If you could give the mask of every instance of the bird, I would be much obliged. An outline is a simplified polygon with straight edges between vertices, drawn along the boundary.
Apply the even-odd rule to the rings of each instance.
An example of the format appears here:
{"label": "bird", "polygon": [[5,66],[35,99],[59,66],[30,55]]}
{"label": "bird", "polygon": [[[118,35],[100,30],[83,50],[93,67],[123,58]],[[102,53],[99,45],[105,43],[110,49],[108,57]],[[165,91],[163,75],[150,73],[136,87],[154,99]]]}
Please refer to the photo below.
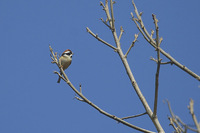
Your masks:
{"label": "bird", "polygon": [[[59,64],[61,64],[61,67],[64,69],[62,70],[66,70],[70,65],[72,61],[72,56],[73,54],[71,50],[70,49],[66,49],[68,50],[65,50],[62,54],[59,59]],[[60,83],[61,77],[59,76],[57,83]],[[61,71],[60,70],[60,75],[62,75]]]}

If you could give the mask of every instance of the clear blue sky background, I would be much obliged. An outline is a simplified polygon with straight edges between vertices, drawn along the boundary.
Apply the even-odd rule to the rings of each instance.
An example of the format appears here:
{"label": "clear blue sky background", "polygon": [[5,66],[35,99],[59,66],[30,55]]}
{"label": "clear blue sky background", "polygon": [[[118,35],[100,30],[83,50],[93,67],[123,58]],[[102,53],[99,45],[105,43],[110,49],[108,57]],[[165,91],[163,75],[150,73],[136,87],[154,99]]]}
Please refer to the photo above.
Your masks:
{"label": "clear blue sky background", "polygon": [[[54,50],[61,54],[66,49],[71,49],[74,53],[72,65],[65,71],[73,84],[77,87],[82,84],[83,93],[86,97],[104,110],[119,117],[123,117],[137,114],[145,112],[143,107],[140,102],[130,83],[120,59],[118,55],[110,48],[102,44],[87,33],[86,30],[87,25],[92,31],[111,44],[115,45],[110,30],[98,19],[106,17],[104,12],[99,5],[99,0],[82,1],[64,0],[0,0],[0,38],[1,50],[0,54],[1,66],[0,89],[0,133],[97,133],[108,132],[113,133],[132,132],[136,131],[104,116],[88,105],[74,99],[75,93],[62,80],[60,85],[56,83],[58,76],[52,72],[59,69],[51,63],[49,48],[50,43]],[[200,14],[200,0],[186,1],[176,1],[172,0],[164,1],[147,1],[135,0],[138,10],[143,12],[143,20],[146,27],[149,31],[154,28],[151,13],[156,14],[159,20],[160,34],[164,39],[161,46],[166,52],[170,53],[173,57],[196,73],[200,75]],[[166,104],[162,102],[167,98],[171,103],[172,109],[184,122],[192,125],[194,124],[187,108],[190,98],[193,98],[195,103],[195,111],[198,119],[200,122],[200,83],[195,79],[175,66],[167,65],[161,67],[160,78],[158,110],[158,117],[162,126],[168,133],[173,131],[168,119],[169,112]],[[139,86],[150,106],[153,108],[154,87],[154,83],[156,68],[155,62],[149,60],[151,56],[156,58],[156,52],[143,38],[140,34],[137,42],[128,57],[129,64]],[[116,27],[119,35],[119,27],[123,26],[125,33],[120,41],[124,52],[127,50],[134,38],[134,34],[139,32],[134,24],[131,20],[130,12],[134,11],[131,0],[122,1],[118,0],[114,7],[116,22]],[[156,131],[150,120],[146,115],[142,117],[128,120],[132,124],[151,130]],[[168,61],[164,56],[162,61]]]}

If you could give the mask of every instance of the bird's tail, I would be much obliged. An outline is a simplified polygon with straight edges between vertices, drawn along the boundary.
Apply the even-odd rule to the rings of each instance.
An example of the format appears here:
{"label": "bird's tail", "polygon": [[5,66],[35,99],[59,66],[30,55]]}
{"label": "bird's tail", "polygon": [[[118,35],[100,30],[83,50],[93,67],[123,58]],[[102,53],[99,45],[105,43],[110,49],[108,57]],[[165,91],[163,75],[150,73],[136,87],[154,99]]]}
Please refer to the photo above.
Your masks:
{"label": "bird's tail", "polygon": [[[60,75],[57,82],[58,83],[60,83],[61,79]],[[62,75],[61,71],[60,74],[61,75]]]}

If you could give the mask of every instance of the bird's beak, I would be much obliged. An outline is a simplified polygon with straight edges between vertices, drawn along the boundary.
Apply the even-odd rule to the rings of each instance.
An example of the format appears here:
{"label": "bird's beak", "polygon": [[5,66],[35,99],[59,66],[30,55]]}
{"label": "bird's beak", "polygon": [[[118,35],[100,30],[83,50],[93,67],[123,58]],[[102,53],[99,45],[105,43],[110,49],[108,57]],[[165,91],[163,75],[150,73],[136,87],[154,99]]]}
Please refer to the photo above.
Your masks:
{"label": "bird's beak", "polygon": [[74,54],[73,52],[71,56],[71,59]]}

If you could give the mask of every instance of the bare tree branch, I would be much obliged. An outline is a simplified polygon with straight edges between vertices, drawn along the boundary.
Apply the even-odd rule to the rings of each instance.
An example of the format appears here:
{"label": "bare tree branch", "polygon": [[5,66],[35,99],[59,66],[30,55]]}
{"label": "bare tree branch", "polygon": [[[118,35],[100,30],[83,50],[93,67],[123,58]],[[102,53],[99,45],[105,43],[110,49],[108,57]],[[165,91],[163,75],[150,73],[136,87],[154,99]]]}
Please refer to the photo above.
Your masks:
{"label": "bare tree branch", "polygon": [[145,34],[141,28],[138,23],[138,19],[134,18],[134,16],[132,12],[131,13],[132,19],[135,23],[141,34],[142,34],[146,41],[150,43],[151,45],[150,41],[151,42]]}
{"label": "bare tree branch", "polygon": [[152,14],[155,26],[156,32],[156,44],[157,48],[156,46],[157,54],[157,68],[155,82],[155,92],[154,107],[153,116],[156,116],[157,114],[157,110],[158,96],[159,79],[160,67],[161,63],[160,54],[160,50],[158,49],[160,46],[159,32],[158,21],[158,20],[154,14]]}
{"label": "bare tree branch", "polygon": [[107,24],[107,21],[104,21],[102,17],[100,20],[110,29],[111,29],[110,25]]}
{"label": "bare tree branch", "polygon": [[61,80],[62,78],[65,82],[66,80],[59,72],[55,71],[53,72],[58,75],[60,78],[61,76]]}
{"label": "bare tree branch", "polygon": [[151,36],[152,38],[154,34],[154,30],[151,30]]}
{"label": "bare tree branch", "polygon": [[82,102],[86,102],[84,100],[75,95],[75,97],[73,97]]}
{"label": "bare tree branch", "polygon": [[181,130],[177,127],[174,125],[174,119],[170,117],[168,119],[170,120],[170,124],[168,125],[170,125],[175,129],[176,133],[181,133]]}
{"label": "bare tree branch", "polygon": [[120,30],[119,41],[121,40],[122,35],[124,31],[121,25]]}
{"label": "bare tree branch", "polygon": [[[140,14],[139,13],[135,4],[133,0],[132,0],[132,4],[133,4],[135,10],[134,11],[137,17],[138,18],[134,18],[133,14],[132,17],[132,18],[135,23],[136,23],[137,27],[140,31],[142,31],[143,34],[142,34],[145,39],[155,48],[157,47],[155,41],[154,40],[148,32],[146,28],[145,27]],[[139,22],[140,25],[138,25]],[[136,20],[138,21],[135,21]]]}
{"label": "bare tree branch", "polygon": [[188,107],[189,111],[190,109],[190,114],[191,114],[194,122],[196,126],[198,133],[200,133],[200,126],[197,119],[195,114],[194,113],[194,102],[191,98],[190,101],[190,103]]}
{"label": "bare tree branch", "polygon": [[79,88],[81,94],[82,92],[82,85],[80,83]]}
{"label": "bare tree branch", "polygon": [[114,24],[115,21],[114,16],[113,5],[113,1],[111,0],[110,1],[111,14],[112,26],[111,24],[112,30],[115,30],[115,24],[114,26],[115,22]]}
{"label": "bare tree branch", "polygon": [[[164,65],[169,64],[173,65],[173,62],[169,61],[170,62],[162,62],[159,64]],[[155,61],[157,64],[158,62],[158,60],[152,57],[151,56],[150,60]]]}
{"label": "bare tree branch", "polygon": [[[169,110],[172,117],[171,118],[179,130],[184,133],[188,133],[187,132],[188,129],[195,132],[198,132],[198,129],[195,129],[190,126],[189,125],[184,123],[178,116],[174,114],[171,108],[170,103],[167,99],[166,101],[168,105]],[[184,128],[185,129],[182,128],[183,126]]]}
{"label": "bare tree branch", "polygon": [[55,55],[52,48],[51,47],[50,45],[49,47],[50,51],[53,56],[53,60],[54,60],[56,64],[59,68],[64,78],[62,78],[72,89],[79,97],[80,95],[80,98],[76,96],[75,97],[77,100],[82,101],[88,104],[93,107],[93,108],[97,110],[102,114],[121,123],[132,128],[142,132],[150,133],[154,133],[154,132],[138,127],[129,123],[125,121],[120,118],[110,114],[100,108],[85,97],[82,93],[82,91],[78,91],[70,81],[64,71],[62,67],[60,67],[59,63],[56,56]]}
{"label": "bare tree branch", "polygon": [[117,48],[108,43],[99,37],[97,36],[99,35],[95,35],[88,27],[86,28],[88,33],[89,33],[99,41],[105,44],[115,50],[117,50]]}
{"label": "bare tree branch", "polygon": [[135,34],[135,38],[131,45],[130,46],[124,57],[127,58],[127,56],[131,49],[134,45],[137,40],[139,33],[137,34]]}
{"label": "bare tree branch", "polygon": [[[117,49],[116,49],[123,63],[126,70],[128,76],[134,89],[143,105],[148,115],[154,124],[156,128],[159,133],[164,133],[164,131],[158,120],[159,119],[155,116],[153,116],[153,113],[147,102],[140,89],[134,77],[127,60],[124,55],[121,48],[119,39],[117,35],[116,30],[114,25],[113,4],[112,0],[110,0],[111,15],[110,15],[108,6],[108,1],[106,0],[106,3],[104,7],[102,3],[101,5],[102,5],[107,17],[112,28],[112,30],[113,38],[114,38]],[[92,33],[93,37],[95,37]],[[111,17],[112,15],[112,19]],[[87,29],[89,29],[88,27]],[[97,37],[96,39],[98,39]]]}
{"label": "bare tree branch", "polygon": [[100,3],[102,4],[100,4],[103,8],[103,9],[105,12],[107,16],[107,19],[105,20],[108,20],[110,25],[111,29],[113,28],[111,17],[109,12],[108,1],[108,0],[105,1],[105,7],[104,5],[101,1]]}
{"label": "bare tree branch", "polygon": [[184,132],[187,132],[187,128],[188,129],[192,131],[197,132],[197,130],[184,123],[178,116],[175,116],[175,118],[179,124],[180,123],[185,129],[184,128]]}
{"label": "bare tree branch", "polygon": [[[132,4],[133,4],[135,10],[134,10],[137,17],[138,18],[134,18],[133,13],[130,15],[132,15],[132,19],[135,23],[137,27],[142,34],[143,36],[149,43],[151,45],[155,48],[157,47],[156,44],[155,40],[152,38],[152,34],[151,32],[151,36],[148,32],[145,27],[140,14],[139,14],[136,6],[133,0],[132,0]],[[159,46],[158,50],[159,49],[161,53],[177,66],[181,69],[186,72],[193,77],[199,81],[200,81],[200,76],[193,72],[189,69],[174,59],[171,55],[167,53],[162,49]]]}
{"label": "bare tree branch", "polygon": [[[146,112],[132,116],[129,116],[121,118],[106,112],[86,98],[82,93],[82,87],[80,83],[78,91],[70,81],[65,73],[58,60],[60,60],[56,52],[55,54],[49,44],[49,47],[51,54],[52,63],[56,64],[60,70],[60,73],[56,71],[54,73],[56,74],[64,80],[78,96],[75,95],[75,98],[80,101],[85,102],[98,111],[102,114],[118,122],[137,130],[142,132],[153,133],[153,132],[128,123],[125,119],[128,119],[138,117],[147,114],[152,121],[154,125],[159,133],[164,133],[164,131],[158,120],[157,115],[158,92],[159,83],[160,65],[163,64],[174,64],[189,74],[193,77],[200,81],[200,76],[196,74],[177,61],[170,55],[160,48],[160,45],[163,39],[162,37],[159,37],[159,33],[158,20],[154,14],[152,14],[155,26],[156,37],[153,39],[154,33],[152,29],[150,35],[145,27],[142,18],[142,12],[139,13],[135,4],[133,0],[132,1],[135,10],[136,18],[134,16],[131,12],[132,19],[136,25],[138,29],[145,39],[151,45],[156,49],[157,53],[157,59],[150,58],[157,63],[157,69],[155,77],[155,91],[154,108],[153,113],[150,107],[142,93],[134,77],[127,60],[127,57],[131,49],[134,45],[137,40],[139,33],[135,34],[135,38],[127,51],[125,56],[121,48],[120,42],[122,35],[124,31],[122,27],[120,27],[120,34],[118,38],[115,26],[115,24],[113,5],[114,4],[113,0],[110,0],[110,9],[108,6],[108,0],[105,0],[105,6],[101,1],[100,4],[105,12],[107,17],[104,22],[103,18],[100,20],[111,30],[116,45],[115,47],[102,39],[96,34],[94,34],[87,26],[87,32],[94,37],[99,41],[113,49],[118,53],[133,87],[145,109]],[[177,133],[185,132],[189,129],[200,133],[200,126],[194,113],[193,107],[194,103],[191,98],[189,109],[195,124],[198,130],[196,130],[183,123],[180,118],[173,113],[170,105],[169,101],[167,101],[170,112],[172,117],[169,117],[170,123],[173,127]],[[160,53],[167,57],[171,61],[167,62],[161,62]],[[186,128],[184,129],[180,126],[182,125]]]}
{"label": "bare tree branch", "polygon": [[138,115],[129,116],[121,118],[122,120],[127,119],[138,117],[144,115],[148,113],[146,111],[145,113],[137,114]]}
{"label": "bare tree branch", "polygon": [[[184,131],[176,120],[175,117],[175,116],[171,108],[170,103],[167,99],[166,101],[168,105],[169,110],[172,117],[173,121],[179,129],[183,132],[184,132]],[[170,122],[171,124],[171,121]]]}

